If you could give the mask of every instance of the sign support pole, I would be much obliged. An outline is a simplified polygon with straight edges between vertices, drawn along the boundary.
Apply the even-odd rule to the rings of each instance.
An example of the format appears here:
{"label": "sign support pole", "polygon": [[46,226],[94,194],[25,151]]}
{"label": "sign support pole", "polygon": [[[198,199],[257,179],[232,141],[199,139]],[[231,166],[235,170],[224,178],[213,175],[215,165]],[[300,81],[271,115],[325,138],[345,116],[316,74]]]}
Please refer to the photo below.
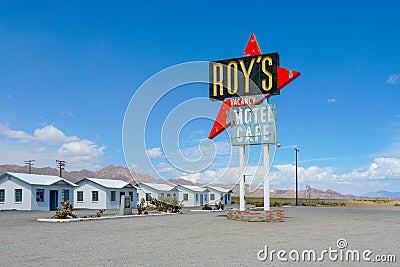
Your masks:
{"label": "sign support pole", "polygon": [[266,176],[264,180],[264,210],[270,210],[270,197],[269,178],[269,144],[264,144],[263,147],[264,166],[264,167],[266,171]]}
{"label": "sign support pole", "polygon": [[239,157],[240,165],[239,167],[241,176],[240,181],[240,206],[239,210],[241,211],[245,211],[245,176],[244,172],[245,168],[245,146],[243,145],[241,145],[239,149]]}

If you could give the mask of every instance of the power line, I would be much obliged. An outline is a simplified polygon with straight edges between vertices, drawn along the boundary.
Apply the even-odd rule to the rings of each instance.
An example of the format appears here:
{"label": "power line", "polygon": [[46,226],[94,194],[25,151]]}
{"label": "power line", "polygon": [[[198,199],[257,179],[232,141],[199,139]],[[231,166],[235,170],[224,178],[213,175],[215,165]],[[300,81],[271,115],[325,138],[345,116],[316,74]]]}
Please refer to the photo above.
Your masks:
{"label": "power line", "polygon": [[67,161],[60,160],[56,160],[56,163],[59,169],[59,177],[62,178],[62,172],[65,168],[64,169],[66,162]]}

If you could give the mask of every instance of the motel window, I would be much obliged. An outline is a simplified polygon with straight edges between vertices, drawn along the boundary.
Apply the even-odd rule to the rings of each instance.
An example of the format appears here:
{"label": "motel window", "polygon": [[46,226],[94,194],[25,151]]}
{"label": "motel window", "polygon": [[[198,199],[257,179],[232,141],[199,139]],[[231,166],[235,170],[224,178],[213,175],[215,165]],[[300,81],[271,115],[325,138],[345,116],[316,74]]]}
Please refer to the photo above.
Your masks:
{"label": "motel window", "polygon": [[164,196],[164,193],[161,193],[161,196]]}
{"label": "motel window", "polygon": [[215,194],[210,194],[210,200],[215,200]]}
{"label": "motel window", "polygon": [[77,201],[79,202],[83,202],[83,191],[77,191]]}
{"label": "motel window", "polygon": [[223,201],[224,196],[225,195],[221,194],[220,200]]}
{"label": "motel window", "polygon": [[151,193],[146,193],[146,201],[150,201],[151,199]]}
{"label": "motel window", "polygon": [[116,191],[111,191],[111,201],[115,201],[116,199]]}
{"label": "motel window", "polygon": [[139,201],[139,193],[137,193],[137,201]]}
{"label": "motel window", "polygon": [[99,199],[98,191],[92,191],[92,202],[97,202]]}
{"label": "motel window", "polygon": [[39,202],[44,202],[44,189],[36,189],[36,201]]}
{"label": "motel window", "polygon": [[66,201],[70,200],[69,197],[69,190],[65,189],[63,190],[62,191],[62,201],[66,202]]}
{"label": "motel window", "polygon": [[188,201],[188,194],[183,194],[183,199],[184,201]]}
{"label": "motel window", "polygon": [[0,189],[0,202],[5,202],[5,189]]}
{"label": "motel window", "polygon": [[133,200],[133,192],[131,191],[130,190],[129,195],[131,199],[132,202]]}
{"label": "motel window", "polygon": [[173,196],[176,197],[176,193],[173,193]]}
{"label": "motel window", "polygon": [[208,199],[207,194],[204,195],[205,201],[209,201],[207,199],[207,197]]}
{"label": "motel window", "polygon": [[15,189],[15,202],[22,202],[22,189]]}
{"label": "motel window", "polygon": [[195,201],[198,201],[198,194],[196,194],[195,197]]}
{"label": "motel window", "polygon": [[167,193],[167,197],[170,197],[172,195],[168,194]]}

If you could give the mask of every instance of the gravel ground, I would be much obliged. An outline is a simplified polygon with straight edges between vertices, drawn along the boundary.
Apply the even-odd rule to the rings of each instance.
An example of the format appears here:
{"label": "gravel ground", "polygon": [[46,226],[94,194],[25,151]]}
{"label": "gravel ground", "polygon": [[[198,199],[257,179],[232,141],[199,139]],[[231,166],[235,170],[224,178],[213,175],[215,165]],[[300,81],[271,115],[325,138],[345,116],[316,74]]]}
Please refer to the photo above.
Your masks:
{"label": "gravel ground", "polygon": [[[37,222],[36,218],[50,218],[53,212],[29,212],[7,211],[0,212],[0,239],[2,246],[0,250],[0,266],[177,266],[292,266],[293,262],[282,262],[275,258],[273,262],[268,259],[264,262],[257,259],[257,252],[266,246],[270,249],[289,251],[293,249],[300,251],[313,249],[318,253],[330,247],[337,249],[336,241],[340,238],[346,239],[349,249],[362,251],[368,249],[374,253],[372,257],[378,254],[393,255],[400,261],[399,237],[400,229],[400,208],[319,207],[285,207],[285,223],[250,223],[226,220],[226,212],[201,213],[189,212],[179,215],[138,217],[134,218],[66,223],[49,223]],[[332,262],[327,258],[320,266],[366,266],[366,263]],[[398,266],[398,263],[386,263],[387,266]],[[306,261],[302,266],[316,265]],[[381,266],[375,262],[374,266]]]}

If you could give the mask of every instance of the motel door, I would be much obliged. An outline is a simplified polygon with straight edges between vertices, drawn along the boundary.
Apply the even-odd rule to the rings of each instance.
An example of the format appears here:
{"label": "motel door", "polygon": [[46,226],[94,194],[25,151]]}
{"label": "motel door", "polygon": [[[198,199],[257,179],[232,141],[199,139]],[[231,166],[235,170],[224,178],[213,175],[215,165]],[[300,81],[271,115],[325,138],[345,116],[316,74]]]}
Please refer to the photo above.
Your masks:
{"label": "motel door", "polygon": [[58,203],[58,190],[50,190],[50,195],[49,199],[50,203],[49,202],[50,210],[51,211],[55,211],[57,209]]}
{"label": "motel door", "polygon": [[203,194],[200,194],[200,204],[202,207],[203,203]]}

